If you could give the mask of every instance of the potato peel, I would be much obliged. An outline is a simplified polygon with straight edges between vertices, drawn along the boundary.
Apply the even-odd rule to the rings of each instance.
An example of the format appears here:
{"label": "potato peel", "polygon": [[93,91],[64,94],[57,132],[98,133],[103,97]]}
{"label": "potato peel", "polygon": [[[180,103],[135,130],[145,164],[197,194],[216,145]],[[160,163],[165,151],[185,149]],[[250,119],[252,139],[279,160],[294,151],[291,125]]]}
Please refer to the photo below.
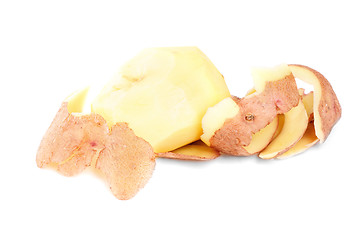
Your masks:
{"label": "potato peel", "polygon": [[294,64],[290,64],[289,66],[295,77],[296,77],[314,86],[314,104],[313,102],[314,120],[315,131],[322,144],[326,139],[330,133],[333,127],[340,118],[342,110],[340,104],[336,95],[331,85],[327,79],[323,75],[317,71],[313,69],[303,65]]}
{"label": "potato peel", "polygon": [[309,148],[315,145],[319,140],[315,134],[314,126],[312,122],[309,122],[306,131],[302,138],[290,149],[288,151],[277,157],[279,159],[284,159],[298,154],[303,152]]}
{"label": "potato peel", "polygon": [[105,176],[112,192],[118,199],[125,200],[132,198],[149,181],[155,166],[155,155],[150,144],[143,139],[135,135],[133,131],[129,128],[127,123],[116,123],[111,129],[111,131],[108,136],[106,146],[99,156],[95,167],[104,173]]}
{"label": "potato peel", "polygon": [[[83,108],[89,88],[78,91],[66,98],[40,143],[36,157],[36,164],[40,169],[47,166],[54,167],[63,176],[75,176],[89,167],[105,178],[114,196],[122,200],[132,199],[147,183],[155,170],[155,157],[197,161],[205,161],[217,158],[221,153],[238,156],[247,156],[255,154],[264,159],[275,158],[286,158],[300,153],[319,142],[323,143],[340,117],[342,110],[336,95],[327,79],[317,71],[306,66],[293,64],[289,65],[283,64],[272,68],[260,68],[253,72],[254,83],[255,87],[248,92],[244,98],[228,97],[229,93],[222,76],[216,69],[210,84],[207,85],[208,76],[199,70],[201,78],[199,86],[213,86],[207,89],[209,95],[202,102],[194,101],[199,104],[195,111],[200,111],[200,117],[195,118],[196,125],[189,128],[184,127],[170,135],[170,141],[157,139],[164,135],[185,118],[193,116],[192,105],[184,111],[188,116],[179,113],[170,102],[160,101],[170,112],[174,111],[172,121],[162,117],[163,122],[154,124],[160,131],[155,130],[154,139],[144,140],[130,121],[122,122],[118,119],[112,121],[97,112],[86,114],[82,113]],[[313,85],[314,91],[305,95],[304,89],[297,89],[295,77]],[[182,70],[173,63],[172,68],[176,70],[170,77],[171,82],[182,82]],[[163,72],[164,55],[158,55],[153,71]],[[117,108],[110,100],[99,109],[107,109],[106,104],[113,107],[111,114],[122,117]],[[140,130],[147,131],[146,119],[134,117],[133,121],[140,124]],[[152,106],[150,101],[137,101],[137,94],[134,95],[134,104],[145,102],[150,107],[161,111],[163,106]],[[135,60],[128,71],[136,77],[138,66]],[[183,85],[187,92],[196,96],[196,90]],[[123,108],[132,110],[136,113],[140,112],[129,104]],[[216,105],[207,109],[211,100],[220,101]],[[201,140],[182,146],[183,144],[193,141],[202,133]],[[201,122],[202,129],[197,126],[205,109],[206,113]],[[202,59],[201,55],[197,56],[197,50],[189,48],[198,59]],[[128,78],[127,74],[122,74],[120,83]],[[156,144],[158,154],[154,152],[151,141]],[[190,141],[185,140],[190,134],[194,134]],[[168,129],[163,128],[164,123],[170,123]],[[188,70],[188,76],[198,76]],[[153,111],[147,111],[148,116],[153,116]],[[155,51],[167,52],[168,48]],[[143,79],[143,75],[132,80]],[[221,88],[216,88],[214,84],[220,84]],[[152,95],[148,94],[147,98],[152,100]],[[139,136],[138,137],[129,126],[133,128]],[[104,91],[106,99],[109,93]],[[177,149],[170,151],[174,145]],[[185,60],[182,64],[190,64]],[[148,78],[156,82],[156,78]],[[139,58],[141,64],[143,56]],[[212,67],[210,62],[205,62]],[[163,91],[168,97],[167,91]]]}
{"label": "potato peel", "polygon": [[215,132],[214,136],[210,140],[210,145],[225,154],[240,156],[245,156],[252,155],[242,147],[250,144],[253,134],[261,130],[274,120],[278,114],[282,114],[287,112],[298,104],[300,98],[295,80],[292,74],[289,74],[278,80],[267,82],[263,92],[259,93],[253,93],[241,99],[233,96],[233,100],[238,104],[240,110],[238,114],[233,118],[226,120],[223,126]]}
{"label": "potato peel", "polygon": [[220,156],[220,153],[216,150],[215,149],[208,146],[204,143],[200,141],[198,141],[191,144],[183,146],[183,147],[177,149],[170,152],[160,153],[159,152],[157,156],[163,158],[176,159],[181,160],[202,161],[211,160],[216,158]]}
{"label": "potato peel", "polygon": [[44,136],[39,147],[36,158],[37,166],[41,168],[45,166],[55,166],[58,172],[66,176],[72,176],[80,173],[92,164],[96,164],[95,167],[101,170],[106,178],[114,195],[120,199],[128,199],[134,196],[147,182],[151,176],[155,166],[155,155],[151,146],[144,140],[136,136],[126,123],[118,123],[109,129],[104,118],[97,114],[92,113],[83,115],[69,113],[67,108],[68,102],[63,102],[53,121]]}
{"label": "potato peel", "polygon": [[305,132],[307,128],[308,122],[308,118],[306,110],[301,100],[300,99],[299,105],[293,108],[288,112],[284,114],[285,118],[284,124],[282,129],[278,136],[274,139],[272,141],[259,155],[260,158],[266,159],[275,158],[287,151],[291,148],[301,139]]}

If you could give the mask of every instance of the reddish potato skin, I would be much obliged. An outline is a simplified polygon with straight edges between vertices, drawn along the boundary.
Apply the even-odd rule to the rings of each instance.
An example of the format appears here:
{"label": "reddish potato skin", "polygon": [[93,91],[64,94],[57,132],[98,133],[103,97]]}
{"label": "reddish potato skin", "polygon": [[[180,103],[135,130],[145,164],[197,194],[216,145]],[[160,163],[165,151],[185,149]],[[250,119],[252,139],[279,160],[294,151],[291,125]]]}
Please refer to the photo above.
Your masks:
{"label": "reddish potato skin", "polygon": [[[321,143],[325,141],[330,133],[333,127],[338,121],[341,117],[342,109],[337,97],[331,85],[327,79],[323,75],[317,71],[309,67],[303,65],[295,64],[289,64],[288,67],[297,67],[312,72],[318,80],[321,90],[321,97],[319,101],[318,108],[318,112],[317,112],[319,116],[314,116],[315,120],[319,121],[320,125],[321,125],[322,135],[318,135]],[[317,127],[317,123],[315,121],[315,128]],[[316,133],[318,132],[316,128]]]}
{"label": "reddish potato skin", "polygon": [[63,102],[53,121],[44,136],[39,146],[36,158],[37,166],[41,168],[48,165],[55,166],[58,172],[66,176],[73,176],[80,173],[92,164],[103,173],[114,195],[119,199],[131,199],[147,183],[151,176],[155,166],[155,155],[152,148],[148,142],[136,136],[126,123],[118,123],[109,129],[104,118],[97,114],[78,115],[69,113],[67,107],[67,102]]}
{"label": "reddish potato skin", "polygon": [[228,119],[220,129],[216,131],[210,141],[211,147],[213,147],[222,153],[230,155],[243,156],[253,155],[246,151],[243,147],[250,144],[253,134],[259,131],[273,121],[277,114],[282,114],[287,112],[293,107],[297,106],[300,98],[295,80],[292,74],[290,74],[281,79],[267,83],[263,92],[259,94],[253,94],[243,98],[232,97],[239,107],[240,111],[234,118]]}

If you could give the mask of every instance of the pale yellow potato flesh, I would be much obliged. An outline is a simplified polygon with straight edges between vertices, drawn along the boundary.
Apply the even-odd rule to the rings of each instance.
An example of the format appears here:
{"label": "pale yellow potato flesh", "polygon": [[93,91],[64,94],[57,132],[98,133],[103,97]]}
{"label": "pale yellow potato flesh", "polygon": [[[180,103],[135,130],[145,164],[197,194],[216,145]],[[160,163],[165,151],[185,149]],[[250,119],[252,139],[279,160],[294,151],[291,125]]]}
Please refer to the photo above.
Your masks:
{"label": "pale yellow potato flesh", "polygon": [[107,83],[101,92],[92,103],[92,111],[99,114],[105,118],[109,125],[119,122],[127,122],[136,135],[143,138],[153,146],[155,152],[166,152],[176,149],[199,139],[202,134],[201,122],[206,110],[230,95],[223,77],[209,59],[197,47],[179,47],[175,48],[153,48],[144,50],[122,67],[109,83]]}
{"label": "pale yellow potato flesh", "polygon": [[253,88],[248,91],[247,92],[245,95],[246,96],[250,95],[256,92],[255,88]]}
{"label": "pale yellow potato flesh", "polygon": [[[273,67],[266,68],[260,67],[262,68],[253,68],[252,71],[252,75],[254,83],[254,90],[259,93],[263,92],[266,86],[266,82],[273,82],[282,79],[282,77],[286,76],[291,74],[291,70],[288,68],[287,64],[283,64]],[[251,93],[254,91],[252,90],[247,93]]]}
{"label": "pale yellow potato flesh", "polygon": [[175,159],[186,160],[202,161],[214,159],[220,156],[220,153],[213,148],[210,147],[201,141],[198,141],[193,143],[174,150],[170,152],[160,153],[157,154],[158,157]]}
{"label": "pale yellow potato flesh", "polygon": [[314,91],[313,111],[314,115],[314,119],[315,133],[322,144],[328,136],[336,122],[340,119],[341,115],[341,107],[339,103],[338,99],[332,87],[326,78],[321,74],[313,69],[306,66],[300,65],[295,65],[293,64],[288,66],[295,77],[309,84],[313,85]]}
{"label": "pale yellow potato flesh", "polygon": [[66,98],[64,102],[67,102],[67,106],[69,114],[70,113],[81,113],[84,107],[85,102],[90,88],[88,87],[81,89],[73,93],[69,96]]}
{"label": "pale yellow potato flesh", "polygon": [[222,127],[227,119],[230,119],[236,116],[239,112],[239,107],[234,100],[230,97],[224,99],[218,103],[214,106],[209,108],[208,109],[202,120],[203,135],[202,133],[201,138],[201,139],[206,145],[210,146],[210,140],[214,135],[216,131]]}
{"label": "pale yellow potato flesh", "polygon": [[305,132],[307,128],[308,122],[308,117],[304,106],[301,100],[300,100],[298,105],[290,110],[290,111],[284,114],[285,118],[284,124],[282,129],[279,135],[259,154],[259,158],[268,159],[277,157],[287,151],[297,143],[301,139]]}
{"label": "pale yellow potato flesh", "polygon": [[254,154],[259,152],[265,148],[271,141],[278,127],[278,117],[276,117],[273,121],[264,128],[260,130],[260,131],[253,134],[250,144],[247,146],[243,146],[244,149],[250,154]]}

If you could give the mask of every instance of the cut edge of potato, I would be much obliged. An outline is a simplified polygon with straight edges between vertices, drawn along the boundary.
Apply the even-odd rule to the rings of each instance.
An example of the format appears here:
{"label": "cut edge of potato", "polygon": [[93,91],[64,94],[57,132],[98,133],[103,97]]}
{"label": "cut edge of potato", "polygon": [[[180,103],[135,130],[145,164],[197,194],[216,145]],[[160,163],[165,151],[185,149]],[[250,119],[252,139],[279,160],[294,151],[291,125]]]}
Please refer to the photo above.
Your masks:
{"label": "cut edge of potato", "polygon": [[225,121],[234,117],[238,114],[240,110],[239,107],[234,100],[230,97],[224,99],[212,107],[208,108],[208,109],[202,120],[202,124],[203,134],[201,135],[201,139],[206,145],[210,146],[210,140],[214,135],[217,130],[221,128],[220,127],[224,125]]}

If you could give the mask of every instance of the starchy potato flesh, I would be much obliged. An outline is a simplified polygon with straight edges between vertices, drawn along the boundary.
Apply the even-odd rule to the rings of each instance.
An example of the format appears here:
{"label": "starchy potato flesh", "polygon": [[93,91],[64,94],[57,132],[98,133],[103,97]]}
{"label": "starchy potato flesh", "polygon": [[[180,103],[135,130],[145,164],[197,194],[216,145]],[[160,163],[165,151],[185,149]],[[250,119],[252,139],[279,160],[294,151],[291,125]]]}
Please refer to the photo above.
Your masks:
{"label": "starchy potato flesh", "polygon": [[285,118],[284,124],[282,129],[280,133],[259,155],[260,158],[267,159],[274,158],[282,154],[287,151],[297,143],[301,138],[304,134],[307,128],[308,121],[308,117],[302,101],[300,100],[298,105],[290,110],[290,111],[284,114]]}
{"label": "starchy potato flesh", "polygon": [[[264,67],[258,68],[253,68],[252,71],[252,75],[254,83],[254,90],[259,93],[263,92],[264,91],[266,86],[266,82],[273,82],[281,79],[292,74],[290,69],[288,68],[287,64],[282,64],[277,66],[268,68],[262,68]],[[252,91],[248,92],[249,93]]]}
{"label": "starchy potato flesh", "polygon": [[265,127],[259,131],[253,134],[250,144],[247,146],[243,146],[244,149],[250,154],[254,154],[259,152],[263,150],[271,141],[277,129],[278,125],[278,117],[276,117],[272,122]]}
{"label": "starchy potato flesh", "polygon": [[69,102],[63,102],[59,110],[41,142],[37,153],[36,160],[38,167],[51,166],[56,167],[58,172],[66,176],[73,176],[83,171],[92,164],[104,174],[114,195],[120,199],[128,199],[134,196],[147,182],[151,176],[155,165],[155,155],[151,146],[144,140],[136,136],[126,123],[117,123],[110,128],[108,127],[104,118],[97,114],[85,114],[69,113],[68,109],[77,110],[81,111],[83,107],[84,99],[88,89],[77,92],[65,100]]}
{"label": "starchy potato flesh", "polygon": [[[264,91],[257,91],[241,99],[235,97],[231,97],[239,107],[239,113],[233,118],[227,119],[222,126],[214,126],[214,134],[210,139],[210,145],[225,154],[242,156],[251,155],[242,146],[248,146],[251,142],[253,134],[264,128],[276,118],[277,114],[285,113],[298,104],[300,98],[298,92],[296,83],[294,77],[289,71],[287,66],[282,65],[274,70],[270,71],[266,69],[258,74],[253,74],[255,77],[255,88],[261,89],[263,84],[265,86]],[[271,74],[272,71],[282,71],[279,73]],[[204,134],[207,127],[203,124]],[[273,76],[281,78],[273,80]],[[269,74],[266,79],[265,73]],[[204,118],[210,118],[204,115]]]}
{"label": "starchy potato flesh", "polygon": [[81,113],[84,107],[85,102],[90,88],[88,87],[81,89],[73,93],[69,96],[66,98],[64,102],[67,102],[67,108],[69,113]]}
{"label": "starchy potato flesh", "polygon": [[234,117],[239,113],[239,107],[234,100],[230,97],[224,99],[218,103],[214,106],[209,108],[208,109],[202,120],[203,136],[202,134],[201,139],[206,145],[210,146],[210,140],[211,138],[220,127],[224,125],[225,121]]}
{"label": "starchy potato flesh", "polygon": [[92,110],[105,118],[110,125],[119,122],[127,122],[136,135],[143,138],[151,144],[156,152],[167,152],[178,148],[199,139],[202,134],[201,121],[207,109],[230,95],[223,77],[213,64],[197,47],[179,47],[177,48],[156,48],[146,49],[123,66],[92,103]]}
{"label": "starchy potato flesh", "polygon": [[314,91],[313,111],[314,113],[314,123],[316,135],[322,144],[325,140],[331,131],[331,130],[335,124],[341,117],[341,107],[334,91],[331,85],[325,77],[321,74],[313,69],[306,66],[293,64],[288,66],[295,77],[309,84],[313,85]]}
{"label": "starchy potato flesh", "polygon": [[157,154],[158,157],[175,159],[188,160],[201,161],[214,159],[220,156],[220,153],[214,149],[208,146],[204,143],[201,141],[197,141],[193,143],[182,147],[177,149],[170,152],[160,153]]}

